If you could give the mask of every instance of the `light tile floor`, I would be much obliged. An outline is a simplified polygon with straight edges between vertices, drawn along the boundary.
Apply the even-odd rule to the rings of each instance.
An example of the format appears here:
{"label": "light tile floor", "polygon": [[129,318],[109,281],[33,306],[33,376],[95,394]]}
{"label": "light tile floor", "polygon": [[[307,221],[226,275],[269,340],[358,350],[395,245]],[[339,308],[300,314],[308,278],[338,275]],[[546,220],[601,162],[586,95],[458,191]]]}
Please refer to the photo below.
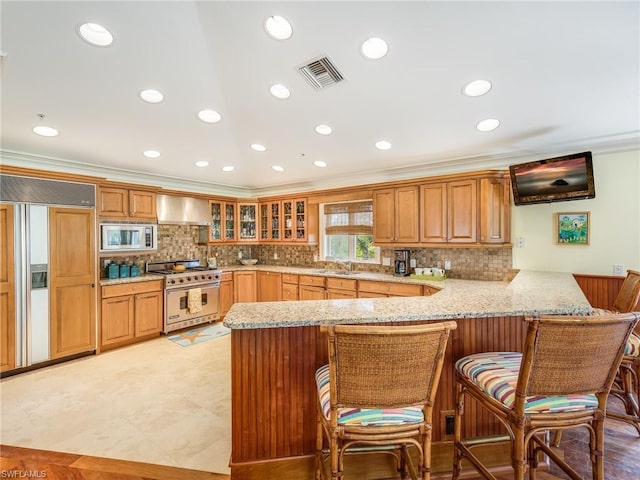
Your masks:
{"label": "light tile floor", "polygon": [[152,463],[222,473],[230,473],[228,465],[231,447],[230,390],[230,336],[221,337],[183,348],[163,336],[157,339],[0,380],[0,442],[9,445]]}

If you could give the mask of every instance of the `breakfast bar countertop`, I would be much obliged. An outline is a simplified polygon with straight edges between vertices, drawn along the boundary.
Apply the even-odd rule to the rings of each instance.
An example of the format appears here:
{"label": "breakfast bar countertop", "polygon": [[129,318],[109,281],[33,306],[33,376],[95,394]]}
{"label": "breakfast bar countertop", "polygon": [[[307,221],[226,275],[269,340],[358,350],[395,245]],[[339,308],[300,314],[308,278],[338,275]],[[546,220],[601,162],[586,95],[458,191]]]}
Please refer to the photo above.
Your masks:
{"label": "breakfast bar countertop", "polygon": [[[592,308],[571,273],[532,271],[520,271],[511,282],[448,279],[441,281],[403,280],[407,283],[417,283],[442,289],[437,294],[423,297],[400,297],[278,302],[239,303],[233,305],[223,320],[224,325],[232,329],[252,329],[306,326],[347,323],[351,324],[454,319],[470,317],[494,317],[533,314],[588,314],[592,312]],[[375,275],[376,280],[400,281],[399,278],[386,275]],[[375,276],[361,274],[350,278],[367,279]]]}

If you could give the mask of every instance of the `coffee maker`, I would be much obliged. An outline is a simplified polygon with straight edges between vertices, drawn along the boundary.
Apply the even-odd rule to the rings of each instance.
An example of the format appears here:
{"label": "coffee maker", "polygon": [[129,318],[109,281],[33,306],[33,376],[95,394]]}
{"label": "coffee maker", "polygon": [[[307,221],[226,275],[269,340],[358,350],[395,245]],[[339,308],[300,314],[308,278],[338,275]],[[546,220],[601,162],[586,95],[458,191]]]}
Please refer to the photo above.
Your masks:
{"label": "coffee maker", "polygon": [[401,250],[394,250],[394,276],[408,276],[410,273],[410,251],[405,249]]}

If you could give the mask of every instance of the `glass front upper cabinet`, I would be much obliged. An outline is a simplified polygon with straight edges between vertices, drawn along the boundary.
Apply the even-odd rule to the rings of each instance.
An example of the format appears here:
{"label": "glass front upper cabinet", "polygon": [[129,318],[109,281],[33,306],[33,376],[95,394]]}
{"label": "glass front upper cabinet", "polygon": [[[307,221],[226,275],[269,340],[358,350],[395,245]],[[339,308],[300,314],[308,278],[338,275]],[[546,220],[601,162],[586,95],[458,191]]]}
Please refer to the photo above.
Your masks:
{"label": "glass front upper cabinet", "polygon": [[239,240],[257,240],[257,232],[258,228],[257,221],[257,213],[258,205],[255,203],[247,204],[249,203],[238,203]]}

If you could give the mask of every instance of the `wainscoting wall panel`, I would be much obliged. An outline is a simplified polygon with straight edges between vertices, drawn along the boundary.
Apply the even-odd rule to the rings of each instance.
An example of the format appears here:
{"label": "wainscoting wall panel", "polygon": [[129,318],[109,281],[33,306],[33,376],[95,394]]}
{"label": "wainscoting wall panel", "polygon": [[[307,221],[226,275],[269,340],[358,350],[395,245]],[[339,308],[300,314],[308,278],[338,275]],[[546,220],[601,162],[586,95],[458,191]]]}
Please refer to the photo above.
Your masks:
{"label": "wainscoting wall panel", "polygon": [[612,309],[616,297],[621,288],[625,277],[613,276],[594,275],[582,274],[574,274],[574,278],[582,290],[592,307],[606,309]]}

